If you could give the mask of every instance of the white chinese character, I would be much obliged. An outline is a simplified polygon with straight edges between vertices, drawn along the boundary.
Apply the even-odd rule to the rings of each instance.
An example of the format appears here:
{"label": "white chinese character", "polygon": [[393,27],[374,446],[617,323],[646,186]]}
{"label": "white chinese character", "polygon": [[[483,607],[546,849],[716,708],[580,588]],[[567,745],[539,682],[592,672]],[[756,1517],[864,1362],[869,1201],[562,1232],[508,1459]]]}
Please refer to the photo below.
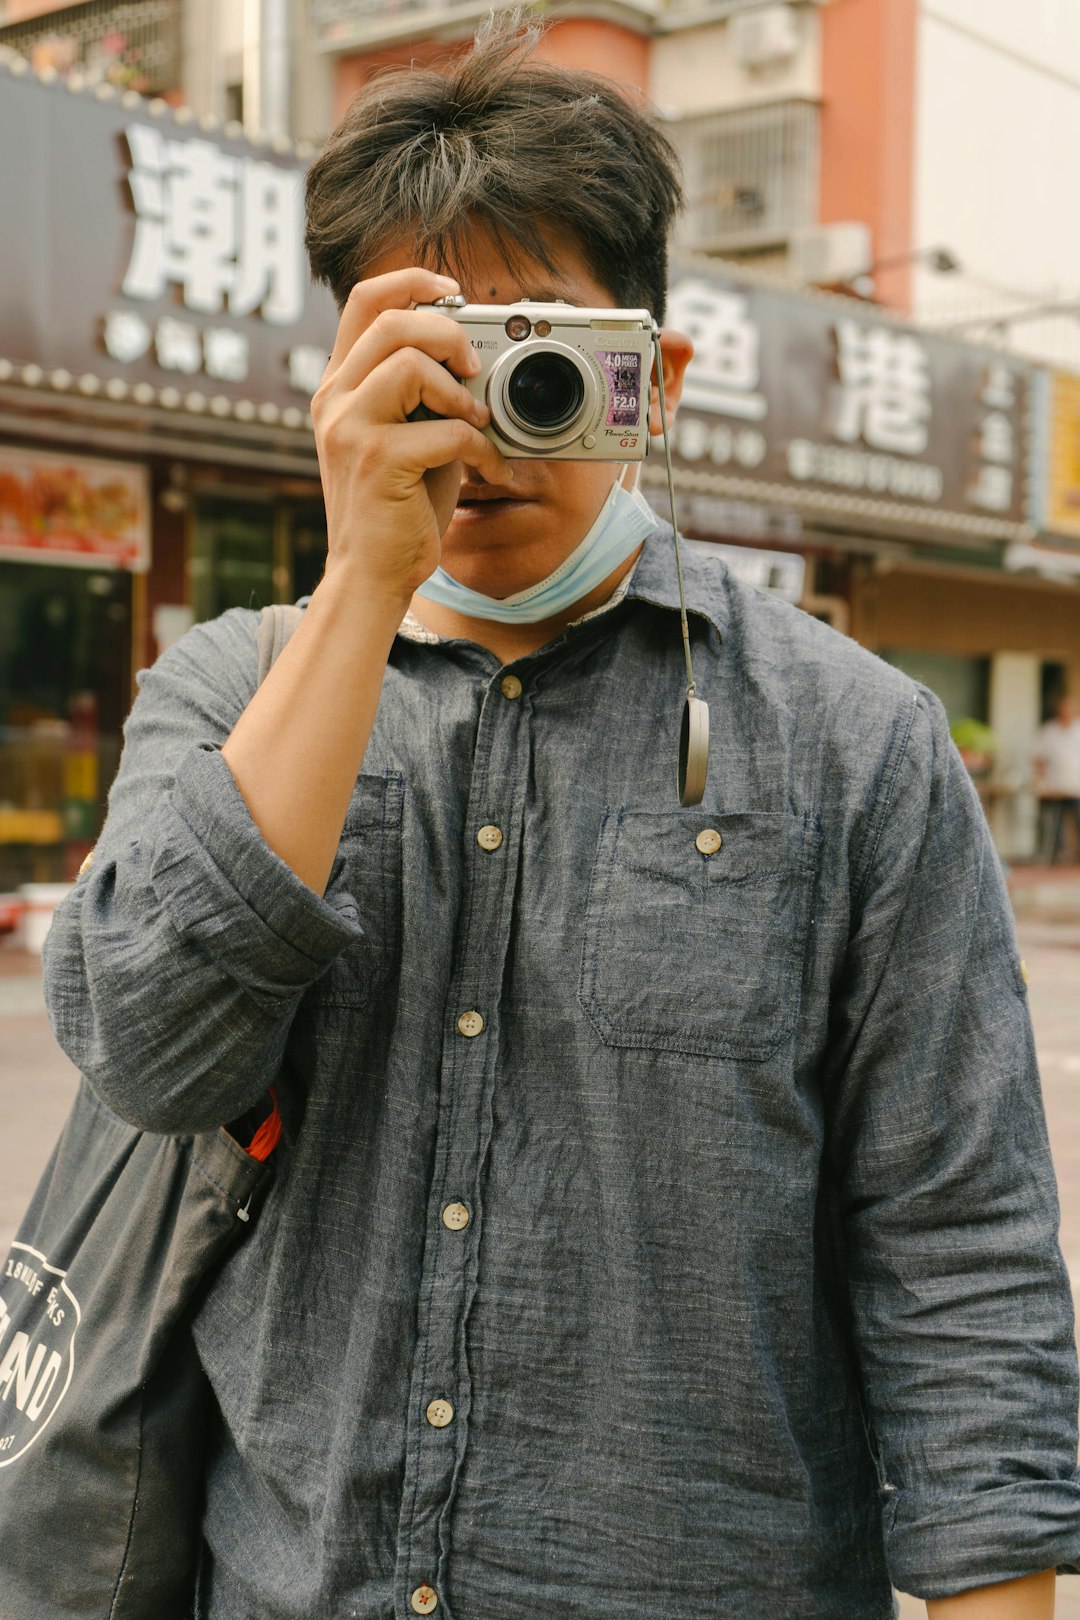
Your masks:
{"label": "white chinese character", "polygon": [[242,381],[247,378],[249,370],[249,344],[247,336],[236,329],[225,327],[208,327],[203,334],[203,343],[206,374],[216,379],[226,381]]}
{"label": "white chinese character", "polygon": [[836,322],[840,379],[834,425],[835,435],[850,445],[862,438],[872,449],[914,456],[926,451],[929,441],[929,424],[932,413],[929,359],[924,345],[912,335],[882,326],[867,327],[849,319]]}
{"label": "white chinese character", "polygon": [[752,469],[762,465],[767,454],[767,442],[763,434],[753,429],[743,429],[738,432],[735,442],[735,458],[742,467]]}
{"label": "white chinese character", "polygon": [[129,179],[137,213],[135,244],[123,289],[128,296],[150,299],[160,298],[169,282],[182,285],[186,306],[202,312],[217,313],[236,276],[237,224],[237,161],[206,141],[194,139],[165,139],[161,132],[141,123],[129,127],[128,138],[135,166]]}
{"label": "white chinese character", "polygon": [[995,465],[984,465],[979,470],[979,477],[970,490],[970,498],[974,504],[992,512],[1006,512],[1011,508],[1013,500],[1014,476],[1011,468]]}
{"label": "white chinese character", "polygon": [[988,367],[980,397],[983,404],[994,409],[1006,411],[1010,410],[1016,402],[1016,376],[1008,367],[996,362]]}
{"label": "white chinese character", "polygon": [[260,307],[264,319],[278,325],[294,324],[303,313],[304,299],[302,240],[303,231],[301,186],[298,174],[263,161],[247,159],[242,166],[241,220],[238,271],[228,304],[233,314],[244,315]]}
{"label": "white chinese character", "polygon": [[289,351],[289,383],[291,388],[310,397],[320,386],[329,358],[325,351],[313,345],[297,345]]}
{"label": "white chinese character", "polygon": [[129,298],[159,299],[171,283],[181,285],[187,308],[216,315],[226,303],[231,314],[243,315],[258,311],[273,324],[291,324],[301,317],[304,303],[301,194],[297,173],[257,159],[231,157],[209,141],[192,138],[167,139],[160,130],[142,123],[129,126],[127,133],[133,164],[129,180],[137,217],[133,250],[122,288]]}
{"label": "white chinese character", "polygon": [[667,321],[690,335],[696,348],[683,391],[683,402],[698,408],[751,421],[761,421],[768,413],[768,401],[758,390],[760,381],[760,329],[750,317],[747,298],[702,280],[687,279],[676,282],[669,299]]}
{"label": "white chinese character", "polygon": [[1011,464],[1014,458],[1015,448],[1015,433],[1013,425],[1009,417],[999,412],[993,412],[983,420],[981,429],[979,454],[984,461],[1007,464]]}
{"label": "white chinese character", "polygon": [[192,324],[167,316],[159,319],[155,334],[157,361],[162,368],[190,374],[196,373],[201,369],[202,359],[199,330]]}
{"label": "white chinese character", "polygon": [[145,355],[151,346],[152,332],[147,322],[134,311],[110,311],[105,317],[104,334],[105,347],[111,358],[122,363],[129,363]]}

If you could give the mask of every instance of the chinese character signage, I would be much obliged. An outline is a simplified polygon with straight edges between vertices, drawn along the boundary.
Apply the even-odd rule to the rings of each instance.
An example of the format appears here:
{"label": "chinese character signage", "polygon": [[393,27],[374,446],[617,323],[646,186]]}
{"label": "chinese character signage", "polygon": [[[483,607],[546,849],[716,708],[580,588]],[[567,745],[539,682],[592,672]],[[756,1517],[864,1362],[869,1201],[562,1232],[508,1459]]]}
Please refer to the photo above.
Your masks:
{"label": "chinese character signage", "polygon": [[1046,448],[1044,457],[1045,473],[1044,487],[1040,491],[1040,510],[1037,516],[1038,526],[1051,533],[1080,540],[1080,376],[1053,372],[1042,379],[1040,407],[1041,436]]}
{"label": "chinese character signage", "polygon": [[811,298],[736,281],[732,276],[674,271],[666,322],[690,334],[696,346],[673,436],[676,465],[693,472],[722,475],[723,487],[782,486],[786,503],[827,512],[831,495],[838,510],[895,517],[927,527],[947,513],[950,525],[1006,534],[1026,518],[1026,446],[1031,370],[1020,361],[902,326],[879,310],[824,298]]}
{"label": "chinese character signage", "polygon": [[47,383],[59,373],[84,392],[151,403],[162,393],[190,409],[228,406],[217,413],[300,427],[332,346],[338,318],[329,292],[311,286],[303,243],[303,163],[294,153],[253,146],[164,112],[156,117],[138,96],[105,100],[6,72],[0,74],[0,150],[16,155],[0,169],[0,360],[13,367],[39,366]]}
{"label": "chinese character signage", "polygon": [[146,470],[141,466],[33,451],[0,449],[0,559],[36,562],[52,562],[145,571],[149,563],[149,499]]}

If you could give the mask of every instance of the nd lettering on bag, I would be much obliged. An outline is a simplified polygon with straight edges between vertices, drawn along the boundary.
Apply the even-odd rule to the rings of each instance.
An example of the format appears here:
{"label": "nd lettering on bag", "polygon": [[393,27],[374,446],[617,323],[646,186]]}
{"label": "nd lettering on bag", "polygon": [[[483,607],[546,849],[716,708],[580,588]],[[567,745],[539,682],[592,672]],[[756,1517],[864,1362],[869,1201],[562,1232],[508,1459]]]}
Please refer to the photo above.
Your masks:
{"label": "nd lettering on bag", "polygon": [[[180,1620],[192,1605],[203,1494],[203,1431],[210,1393],[189,1332],[190,1317],[211,1275],[251,1227],[271,1176],[282,1125],[272,1085],[261,1118],[192,1137],[169,1137],[140,1132],[104,1107],[83,1078],[66,1124],[10,1249],[0,1256],[0,1620]],[[265,609],[259,628],[260,681],[299,620],[299,609]]]}

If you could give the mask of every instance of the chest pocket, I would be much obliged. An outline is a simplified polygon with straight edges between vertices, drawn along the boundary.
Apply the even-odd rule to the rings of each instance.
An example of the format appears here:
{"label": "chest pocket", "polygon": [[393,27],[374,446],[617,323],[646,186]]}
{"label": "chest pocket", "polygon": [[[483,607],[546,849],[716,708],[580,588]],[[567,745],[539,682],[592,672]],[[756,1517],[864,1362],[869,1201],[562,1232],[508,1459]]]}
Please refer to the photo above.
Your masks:
{"label": "chest pocket", "polygon": [[308,994],[317,1005],[363,1005],[388,983],[397,971],[400,955],[402,817],[404,790],[403,778],[396,773],[358,776],[343,828],[338,852],[344,863],[343,879],[356,901],[364,937],[346,948]]}
{"label": "chest pocket", "polygon": [[817,835],[810,817],[780,813],[639,812],[624,809],[607,811],[602,818],[587,908],[580,982],[580,1004],[606,1045],[746,1061],[765,1061],[792,1035],[798,1015]]}

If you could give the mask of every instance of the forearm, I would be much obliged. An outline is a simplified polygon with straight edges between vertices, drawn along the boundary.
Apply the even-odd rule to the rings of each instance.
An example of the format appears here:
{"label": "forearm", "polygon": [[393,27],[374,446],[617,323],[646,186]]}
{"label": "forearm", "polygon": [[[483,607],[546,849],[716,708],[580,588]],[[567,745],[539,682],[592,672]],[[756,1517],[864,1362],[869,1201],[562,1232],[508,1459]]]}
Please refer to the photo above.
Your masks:
{"label": "forearm", "polygon": [[1054,1620],[1056,1573],[1051,1570],[1018,1580],[966,1592],[951,1598],[927,1601],[928,1620]]}
{"label": "forearm", "polygon": [[222,753],[253,820],[269,847],[317,894],[325,892],[351,796],[375,720],[388,655],[408,602],[376,599],[364,583],[344,566],[328,570],[296,631],[225,742]]}

